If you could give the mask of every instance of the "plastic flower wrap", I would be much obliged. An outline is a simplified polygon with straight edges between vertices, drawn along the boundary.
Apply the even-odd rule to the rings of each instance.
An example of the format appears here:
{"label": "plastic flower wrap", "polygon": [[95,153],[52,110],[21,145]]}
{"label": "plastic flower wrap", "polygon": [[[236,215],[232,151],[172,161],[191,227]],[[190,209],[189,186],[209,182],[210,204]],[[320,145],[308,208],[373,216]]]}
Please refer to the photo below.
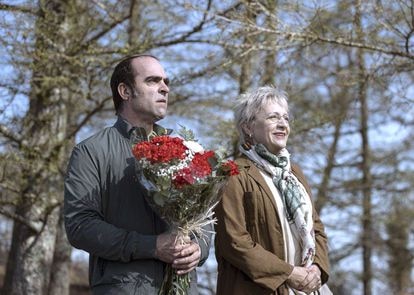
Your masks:
{"label": "plastic flower wrap", "polygon": [[[140,182],[147,190],[147,201],[156,213],[170,225],[172,231],[177,231],[178,242],[185,243],[191,235],[201,239],[206,235],[202,227],[215,222],[213,210],[218,202],[218,191],[228,176],[239,174],[237,166],[233,161],[223,161],[218,154],[210,150],[204,150],[202,146],[195,141],[192,131],[184,129],[181,134],[184,138],[165,135],[155,137],[148,141],[140,142],[133,147],[133,153],[136,159],[137,170]],[[172,270],[171,265],[167,265],[164,281],[159,294],[186,294],[190,284],[190,274],[178,275]]]}

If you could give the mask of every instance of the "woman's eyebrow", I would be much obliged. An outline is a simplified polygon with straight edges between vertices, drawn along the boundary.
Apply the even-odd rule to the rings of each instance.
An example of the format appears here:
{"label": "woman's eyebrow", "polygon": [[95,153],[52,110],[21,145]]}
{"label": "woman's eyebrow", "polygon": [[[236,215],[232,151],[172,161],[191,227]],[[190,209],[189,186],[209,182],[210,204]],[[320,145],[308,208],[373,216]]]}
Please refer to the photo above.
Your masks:
{"label": "woman's eyebrow", "polygon": [[286,112],[281,114],[282,113],[276,112],[269,112],[271,113],[266,113],[266,116],[273,115],[273,114],[281,116],[286,116],[290,115]]}

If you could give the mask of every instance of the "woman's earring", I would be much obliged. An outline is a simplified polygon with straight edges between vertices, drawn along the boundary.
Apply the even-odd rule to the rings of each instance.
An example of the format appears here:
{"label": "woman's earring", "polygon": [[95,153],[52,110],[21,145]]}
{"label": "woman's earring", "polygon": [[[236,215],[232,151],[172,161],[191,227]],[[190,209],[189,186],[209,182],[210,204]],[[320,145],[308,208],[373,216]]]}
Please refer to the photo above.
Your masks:
{"label": "woman's earring", "polygon": [[242,145],[245,150],[250,150],[252,145],[253,145],[253,141],[252,134],[249,134],[245,136],[245,141],[243,145]]}

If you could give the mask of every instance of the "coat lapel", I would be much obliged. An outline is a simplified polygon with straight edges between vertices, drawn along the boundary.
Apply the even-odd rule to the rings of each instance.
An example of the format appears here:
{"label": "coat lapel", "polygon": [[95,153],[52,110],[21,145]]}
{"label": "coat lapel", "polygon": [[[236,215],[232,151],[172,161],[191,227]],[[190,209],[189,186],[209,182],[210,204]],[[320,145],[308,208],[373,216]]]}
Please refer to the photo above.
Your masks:
{"label": "coat lapel", "polygon": [[262,188],[266,195],[270,200],[274,207],[275,212],[277,213],[277,207],[276,202],[270,189],[260,171],[254,164],[254,163],[249,160],[248,159],[243,157],[242,160],[243,160],[241,164],[248,169],[248,173],[251,178],[255,181],[258,186]]}
{"label": "coat lapel", "polygon": [[[276,213],[277,215],[277,207],[276,202],[272,193],[270,189],[260,171],[254,164],[254,163],[245,156],[242,156],[238,161],[240,165],[246,168],[250,177],[252,177],[258,186],[262,188],[266,195],[270,200],[274,207]],[[292,172],[296,177],[301,184],[303,185],[309,196],[312,200],[312,195],[311,190],[302,171],[295,163],[291,165]]]}

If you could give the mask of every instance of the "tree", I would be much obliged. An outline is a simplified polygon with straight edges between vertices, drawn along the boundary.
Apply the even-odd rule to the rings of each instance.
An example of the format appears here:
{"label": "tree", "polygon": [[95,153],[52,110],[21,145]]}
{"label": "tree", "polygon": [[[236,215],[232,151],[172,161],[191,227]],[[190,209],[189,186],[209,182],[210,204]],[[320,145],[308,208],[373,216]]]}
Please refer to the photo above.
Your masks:
{"label": "tree", "polygon": [[[373,247],[373,239],[372,224],[373,220],[372,211],[372,186],[371,163],[371,151],[369,140],[369,129],[368,125],[369,119],[368,114],[369,114],[367,94],[368,85],[367,84],[366,63],[363,49],[359,48],[357,50],[356,65],[358,78],[357,93],[357,97],[360,107],[360,132],[362,145],[361,152],[362,164],[361,162],[362,177],[361,184],[362,188],[363,200],[362,205],[363,209],[362,220],[362,234],[361,241],[363,253],[363,272],[362,276],[364,295],[372,295],[372,268],[371,263]],[[361,42],[364,38],[364,32],[362,26],[361,5],[361,1],[355,1],[355,28],[357,39]]]}
{"label": "tree", "polygon": [[[333,238],[332,260],[336,268],[338,263],[357,259],[359,249],[364,248],[365,268],[359,271],[355,269],[347,274],[351,280],[363,278],[366,295],[380,287],[390,290],[392,284],[385,286],[381,283],[381,270],[371,266],[371,260],[381,259],[382,244],[388,238],[380,239],[381,235],[387,235],[378,220],[383,221],[381,214],[387,207],[380,200],[396,187],[401,186],[403,181],[389,182],[390,174],[382,172],[387,164],[380,157],[396,153],[409,154],[412,148],[405,144],[397,150],[398,141],[406,139],[412,124],[412,116],[401,115],[402,106],[412,111],[412,107],[406,104],[413,99],[407,94],[412,78],[412,6],[410,1],[363,3],[354,7],[349,1],[336,1],[325,7],[307,5],[303,2],[288,3],[280,2],[275,12],[265,5],[266,1],[242,1],[246,5],[250,5],[260,20],[271,18],[273,26],[265,22],[255,22],[237,17],[228,17],[227,22],[252,36],[262,36],[261,41],[248,46],[228,39],[226,45],[253,55],[265,52],[279,52],[279,61],[287,61],[278,68],[277,81],[292,81],[281,85],[290,90],[292,110],[301,116],[295,122],[290,145],[305,167],[312,183],[319,183],[315,201],[319,211],[341,212],[341,219],[336,220],[334,214],[328,215],[328,231],[340,233]],[[400,129],[398,139],[380,136],[388,130]],[[361,212],[362,227],[355,227],[358,217],[355,212]],[[391,167],[403,166],[411,171],[400,159]],[[341,239],[340,232],[348,237],[346,242],[334,242]],[[391,254],[395,259],[397,248]],[[401,232],[408,232],[404,225]],[[401,247],[408,247],[404,241]]]}
{"label": "tree", "polygon": [[[344,281],[356,292],[363,290],[363,280],[368,289],[404,293],[412,286],[412,225],[404,219],[396,218],[413,212],[413,131],[414,126],[412,88],[413,80],[413,1],[360,1],[359,5],[343,0],[316,3],[307,1],[266,1],[252,0],[230,1],[158,1],[134,0],[118,2],[109,0],[79,1],[42,0],[34,3],[21,1],[17,4],[0,4],[0,50],[4,58],[0,96],[0,158],[0,214],[14,221],[13,238],[5,287],[39,293],[58,285],[60,272],[65,276],[69,254],[59,219],[62,199],[62,184],[67,158],[74,143],[90,134],[97,128],[107,124],[114,115],[108,83],[111,69],[118,59],[130,53],[149,52],[160,57],[172,79],[169,114],[164,123],[173,128],[176,120],[195,129],[201,139],[214,147],[223,145],[235,155],[237,143],[232,120],[232,101],[238,94],[258,85],[273,83],[288,91],[294,120],[288,147],[294,160],[301,164],[313,187],[316,206],[326,225],[330,241],[333,278],[328,284],[339,293],[352,294],[339,285]],[[366,271],[349,265],[363,261],[362,248],[366,249]],[[45,270],[43,275],[35,276],[35,268]],[[381,269],[367,260],[383,262]],[[207,293],[215,287],[204,285]],[[405,264],[400,252],[407,253]],[[26,278],[20,284],[19,273]],[[370,221],[362,226],[361,220]]]}
{"label": "tree", "polygon": [[[53,61],[56,56],[56,48],[63,46],[59,30],[48,30],[44,27],[46,23],[58,28],[62,28],[64,17],[64,5],[58,2],[40,2],[35,25],[35,35],[31,83],[28,96],[30,100],[29,109],[21,121],[20,137],[14,143],[18,145],[18,165],[20,169],[19,178],[21,182],[15,183],[18,197],[13,215],[15,219],[11,249],[8,260],[5,280],[3,290],[5,294],[21,294],[25,293],[40,294],[47,294],[56,233],[59,216],[60,195],[59,191],[61,178],[59,171],[63,164],[65,149],[64,139],[68,118],[66,103],[68,98],[65,94],[65,89],[59,85],[58,79],[51,82],[50,77],[59,77],[59,69]],[[51,43],[53,50],[49,50]]]}
{"label": "tree", "polygon": [[[186,22],[186,8],[176,5],[175,1],[163,2],[133,1],[120,4],[109,1],[95,1],[88,3],[76,0],[66,1],[55,0],[51,1],[42,0],[32,4],[22,3],[18,5],[0,4],[3,17],[1,42],[5,45],[1,50],[9,50],[7,65],[14,65],[10,75],[1,86],[7,102],[1,105],[2,111],[0,130],[2,148],[1,152],[3,173],[0,194],[2,204],[1,213],[14,221],[13,233],[3,290],[6,294],[52,294],[69,292],[67,278],[70,249],[65,237],[60,213],[63,194],[63,178],[69,154],[77,136],[82,136],[86,129],[93,130],[95,124],[101,125],[109,113],[113,113],[107,82],[112,65],[122,56],[138,52],[148,52],[160,48],[190,43],[193,35],[201,31],[206,20],[211,1],[207,1],[202,11],[200,19]],[[145,19],[138,23],[136,17],[140,7],[144,7]],[[173,33],[168,29],[172,23],[180,27]],[[158,25],[158,17],[165,17],[162,25]],[[13,109],[21,103],[28,108]],[[13,28],[15,34],[9,35],[7,28]],[[129,29],[125,30],[123,25],[129,21]],[[138,28],[143,23],[146,29]],[[183,75],[184,80],[191,75]],[[93,117],[96,123],[90,124]]]}

